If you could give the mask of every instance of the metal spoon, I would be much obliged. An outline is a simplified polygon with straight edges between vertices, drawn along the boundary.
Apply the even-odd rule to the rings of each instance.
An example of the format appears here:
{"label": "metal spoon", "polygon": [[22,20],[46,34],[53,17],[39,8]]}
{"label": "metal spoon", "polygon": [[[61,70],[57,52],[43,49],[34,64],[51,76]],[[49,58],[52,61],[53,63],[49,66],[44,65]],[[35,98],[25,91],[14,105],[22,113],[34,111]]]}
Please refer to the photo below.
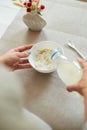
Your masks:
{"label": "metal spoon", "polygon": [[85,60],[87,61],[87,58],[79,51],[71,41],[68,41],[67,45],[77,52],[79,55],[81,57]]}

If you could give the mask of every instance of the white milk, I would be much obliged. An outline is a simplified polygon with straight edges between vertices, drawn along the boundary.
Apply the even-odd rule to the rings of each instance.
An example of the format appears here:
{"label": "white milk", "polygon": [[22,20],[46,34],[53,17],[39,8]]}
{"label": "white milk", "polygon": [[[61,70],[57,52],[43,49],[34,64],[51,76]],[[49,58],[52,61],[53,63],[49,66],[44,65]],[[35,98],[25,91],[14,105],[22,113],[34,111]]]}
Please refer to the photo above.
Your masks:
{"label": "white milk", "polygon": [[52,54],[51,58],[54,62],[56,65],[57,71],[59,76],[66,85],[71,85],[76,83],[81,79],[82,75],[82,70],[79,65],[74,62],[69,62],[67,59],[67,57],[63,56],[58,50],[56,51]]}
{"label": "white milk", "polygon": [[55,66],[57,66],[57,70],[58,74],[63,81],[66,85],[71,85],[76,83],[81,79],[82,75],[82,70],[77,66],[73,63],[69,62],[65,60],[58,63],[57,61],[57,65]]}

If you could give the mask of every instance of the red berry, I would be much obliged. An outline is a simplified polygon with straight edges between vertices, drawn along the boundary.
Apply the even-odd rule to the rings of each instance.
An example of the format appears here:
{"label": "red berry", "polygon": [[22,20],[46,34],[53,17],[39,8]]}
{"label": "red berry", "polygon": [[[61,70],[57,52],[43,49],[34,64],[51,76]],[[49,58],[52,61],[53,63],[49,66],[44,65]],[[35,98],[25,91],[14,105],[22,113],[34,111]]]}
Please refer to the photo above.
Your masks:
{"label": "red berry", "polygon": [[27,12],[31,12],[31,8],[27,8]]}
{"label": "red berry", "polygon": [[44,10],[42,9],[45,9],[45,7],[46,6],[42,5],[41,4],[40,9]]}
{"label": "red berry", "polygon": [[29,0],[29,2],[32,2],[32,0]]}
{"label": "red berry", "polygon": [[27,6],[30,7],[32,5],[30,1],[28,4],[27,2]]}
{"label": "red berry", "polygon": [[25,7],[27,4],[25,1],[24,3]]}

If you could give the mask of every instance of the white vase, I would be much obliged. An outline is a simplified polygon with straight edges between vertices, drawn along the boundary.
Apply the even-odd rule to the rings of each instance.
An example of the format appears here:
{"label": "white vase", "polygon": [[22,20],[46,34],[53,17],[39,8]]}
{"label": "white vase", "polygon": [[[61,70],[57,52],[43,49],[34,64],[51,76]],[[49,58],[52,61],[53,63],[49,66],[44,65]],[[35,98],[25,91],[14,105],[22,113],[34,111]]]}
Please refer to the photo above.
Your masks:
{"label": "white vase", "polygon": [[30,12],[32,13],[28,13],[23,16],[23,20],[25,24],[29,27],[30,30],[35,31],[39,31],[46,25],[46,21],[42,18],[42,16],[35,12]]}

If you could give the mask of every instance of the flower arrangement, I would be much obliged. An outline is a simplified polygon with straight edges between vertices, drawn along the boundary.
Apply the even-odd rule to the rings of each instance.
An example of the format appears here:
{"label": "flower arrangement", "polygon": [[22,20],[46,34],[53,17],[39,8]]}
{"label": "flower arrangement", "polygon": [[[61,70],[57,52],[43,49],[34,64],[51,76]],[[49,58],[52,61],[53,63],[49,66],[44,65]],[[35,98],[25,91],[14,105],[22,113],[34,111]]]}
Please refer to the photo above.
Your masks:
{"label": "flower arrangement", "polygon": [[13,3],[18,6],[25,8],[27,13],[26,12],[23,16],[23,21],[30,30],[35,31],[41,31],[45,26],[47,24],[45,19],[41,16],[41,11],[45,9],[45,6],[44,5],[40,5],[40,0],[13,0]]}
{"label": "flower arrangement", "polygon": [[24,7],[26,7],[26,11],[29,12],[35,11],[39,14],[42,14],[40,12],[45,9],[45,6],[44,5],[40,5],[39,7],[40,0],[28,0],[28,2],[24,2]]}
{"label": "flower arrangement", "polygon": [[34,11],[38,13],[39,14],[41,14],[41,11],[45,9],[45,5],[38,5],[40,4],[40,0],[22,0],[16,1],[18,0],[13,0],[13,3],[18,6],[25,7],[26,8],[26,12],[30,12]]}

